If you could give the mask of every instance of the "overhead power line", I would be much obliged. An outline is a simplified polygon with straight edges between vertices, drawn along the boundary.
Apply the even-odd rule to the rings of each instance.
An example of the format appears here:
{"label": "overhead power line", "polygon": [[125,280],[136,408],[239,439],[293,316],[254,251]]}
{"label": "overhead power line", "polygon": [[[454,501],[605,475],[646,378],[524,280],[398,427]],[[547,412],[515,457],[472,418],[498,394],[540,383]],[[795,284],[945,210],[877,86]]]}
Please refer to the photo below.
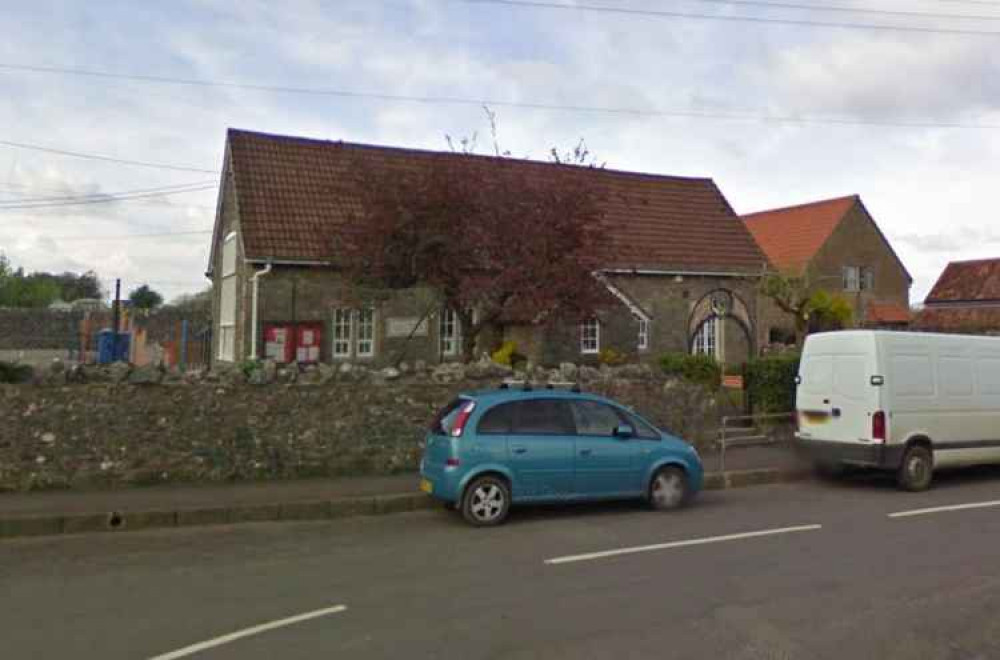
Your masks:
{"label": "overhead power line", "polygon": [[187,192],[191,189],[199,190],[206,186],[216,187],[215,181],[200,181],[186,184],[181,184],[152,188],[103,193],[94,193],[69,195],[54,197],[26,197],[16,200],[0,201],[0,206],[12,204],[28,204],[76,201],[103,200],[107,198],[121,198],[127,196],[143,194],[158,194],[158,195]]}
{"label": "overhead power line", "polygon": [[876,9],[869,8],[814,4],[806,4],[786,2],[774,2],[766,0],[695,0],[699,2],[720,5],[744,6],[771,9],[782,9],[802,11],[861,14],[868,15],[907,18],[923,18],[927,19],[995,21],[1000,21],[1000,15],[983,15],[957,14],[921,11]]}
{"label": "overhead power line", "polygon": [[[169,170],[218,174],[217,170],[190,167],[125,159],[101,155],[78,152],[55,148],[10,141],[0,140],[0,145],[14,148],[44,152],[73,157],[143,167]],[[0,65],[0,68],[14,68],[8,66]]]}
{"label": "overhead power line", "polygon": [[[70,68],[0,64],[0,69],[12,69],[55,74],[90,76],[102,78],[120,78],[158,84],[233,87],[278,93],[330,96],[435,105],[487,106],[519,109],[643,117],[662,117],[735,121],[756,121],[777,123],[896,127],[901,128],[992,129],[1000,128],[1000,124],[987,124],[960,122],[915,121],[911,122],[825,117],[791,114],[784,115],[743,112],[720,112],[714,111],[590,106],[532,102],[507,101],[498,99],[449,96],[423,96],[362,92],[332,89],[275,86],[187,79],[158,76],[126,74]],[[571,8],[565,5],[554,5],[561,8]]]}
{"label": "overhead power line", "polygon": [[123,202],[139,199],[145,199],[170,195],[191,193],[212,190],[216,189],[216,183],[179,190],[169,190],[156,192],[140,193],[129,195],[108,196],[77,200],[71,200],[56,202],[32,203],[31,202],[23,203],[19,201],[6,204],[0,204],[0,211],[39,209],[93,204]]}
{"label": "overhead power line", "polygon": [[97,235],[89,236],[83,235],[61,236],[55,236],[47,237],[52,240],[61,241],[101,241],[108,240],[112,241],[140,239],[202,235],[212,234],[214,230],[193,230],[189,231],[144,233],[113,235]]}
{"label": "overhead power line", "polygon": [[956,28],[902,25],[877,24],[752,16],[735,16],[719,14],[705,14],[667,10],[643,9],[586,4],[566,4],[541,0],[456,0],[467,4],[496,5],[519,8],[544,9],[662,18],[789,25],[804,27],[815,27],[880,31],[892,31],[918,33],[1000,37],[1000,31],[992,31]]}

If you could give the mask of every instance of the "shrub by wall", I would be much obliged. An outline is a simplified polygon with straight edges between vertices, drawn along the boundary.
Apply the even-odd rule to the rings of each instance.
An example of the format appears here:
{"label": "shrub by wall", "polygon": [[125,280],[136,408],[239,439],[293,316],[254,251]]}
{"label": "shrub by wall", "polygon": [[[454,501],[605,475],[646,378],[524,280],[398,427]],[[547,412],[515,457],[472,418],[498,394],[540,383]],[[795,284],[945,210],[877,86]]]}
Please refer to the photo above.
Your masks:
{"label": "shrub by wall", "polygon": [[713,390],[719,388],[721,381],[722,369],[718,362],[709,356],[703,355],[693,355],[682,353],[671,353],[663,356],[660,361],[661,369],[666,376],[679,378],[690,383],[701,385]]}
{"label": "shrub by wall", "polygon": [[747,368],[747,380],[746,387],[756,412],[767,413],[789,412],[795,410],[795,395],[796,385],[795,380],[799,367],[799,355],[785,355],[758,359],[750,362]]}

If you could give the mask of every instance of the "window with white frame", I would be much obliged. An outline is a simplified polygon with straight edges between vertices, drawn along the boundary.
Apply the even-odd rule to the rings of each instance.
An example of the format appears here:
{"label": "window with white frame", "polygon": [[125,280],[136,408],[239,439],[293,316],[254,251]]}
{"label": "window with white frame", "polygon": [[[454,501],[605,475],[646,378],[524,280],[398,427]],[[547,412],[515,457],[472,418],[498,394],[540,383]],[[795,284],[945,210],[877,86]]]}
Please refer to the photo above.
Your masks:
{"label": "window with white frame", "polygon": [[457,313],[453,309],[447,308],[441,313],[439,331],[441,350],[442,355],[447,356],[454,356],[459,354],[461,346],[461,324]]}
{"label": "window with white frame", "polygon": [[351,354],[352,332],[352,318],[353,314],[351,309],[343,308],[338,308],[334,310],[333,319],[333,341],[332,354],[334,358],[348,358]]}
{"label": "window with white frame", "polygon": [[356,357],[372,357],[375,353],[375,310],[368,306],[357,311],[355,316],[357,329],[356,352]]}
{"label": "window with white frame", "polygon": [[580,351],[584,354],[597,354],[600,350],[600,322],[596,319],[587,319],[580,324]]}
{"label": "window with white frame", "polygon": [[860,268],[856,266],[845,266],[843,269],[843,290],[851,292],[855,292],[860,290]]}
{"label": "window with white frame", "polygon": [[639,350],[644,350],[648,349],[649,343],[650,322],[646,319],[640,318],[638,320],[638,337],[637,346]]}
{"label": "window with white frame", "polygon": [[234,361],[236,357],[235,350],[235,336],[237,301],[236,242],[237,234],[233,232],[225,237],[222,248],[220,292],[218,353],[218,359],[224,361]]}
{"label": "window with white frame", "polygon": [[717,359],[719,355],[719,331],[720,321],[714,316],[707,319],[703,322],[695,336],[692,348],[692,353],[698,355],[707,355]]}

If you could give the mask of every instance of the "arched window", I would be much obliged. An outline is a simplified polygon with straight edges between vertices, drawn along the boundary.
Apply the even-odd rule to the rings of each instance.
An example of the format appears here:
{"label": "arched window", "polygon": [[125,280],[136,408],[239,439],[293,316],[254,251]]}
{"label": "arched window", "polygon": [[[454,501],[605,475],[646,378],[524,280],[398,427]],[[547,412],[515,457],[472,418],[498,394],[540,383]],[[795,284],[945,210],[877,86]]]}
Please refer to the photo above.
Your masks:
{"label": "arched window", "polygon": [[692,347],[692,353],[698,355],[708,355],[716,359],[720,358],[720,330],[722,322],[716,317],[713,316],[706,319],[701,325],[695,335]]}

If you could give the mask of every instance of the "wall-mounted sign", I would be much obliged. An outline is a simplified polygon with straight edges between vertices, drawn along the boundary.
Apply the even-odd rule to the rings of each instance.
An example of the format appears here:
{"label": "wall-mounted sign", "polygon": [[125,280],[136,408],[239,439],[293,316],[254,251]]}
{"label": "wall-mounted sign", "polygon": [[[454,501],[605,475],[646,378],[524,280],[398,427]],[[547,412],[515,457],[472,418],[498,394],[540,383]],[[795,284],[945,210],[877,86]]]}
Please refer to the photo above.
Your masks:
{"label": "wall-mounted sign", "polygon": [[386,336],[389,338],[405,338],[411,336],[417,336],[424,337],[428,335],[428,328],[427,319],[420,319],[417,317],[392,317],[386,319]]}

